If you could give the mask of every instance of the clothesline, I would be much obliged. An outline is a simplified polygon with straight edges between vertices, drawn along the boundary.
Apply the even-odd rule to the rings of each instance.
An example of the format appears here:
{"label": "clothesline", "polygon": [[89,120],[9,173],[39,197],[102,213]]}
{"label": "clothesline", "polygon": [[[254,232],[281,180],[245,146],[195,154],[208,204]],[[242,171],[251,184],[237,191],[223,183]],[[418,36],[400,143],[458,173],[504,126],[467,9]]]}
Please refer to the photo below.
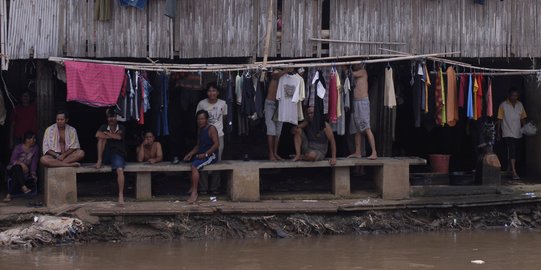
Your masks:
{"label": "clothesline", "polygon": [[[534,75],[540,72],[541,72],[541,70],[536,70],[534,71],[514,72],[498,72],[500,73],[494,72],[464,72],[456,73],[457,76],[462,75],[469,75],[476,74],[474,75],[493,76],[511,76],[530,75]],[[438,74],[438,72],[436,71],[431,71],[430,74]],[[446,72],[442,72],[443,76],[444,75],[448,74]]]}
{"label": "clothesline", "polygon": [[[517,75],[521,75],[536,74],[541,71],[537,69],[511,69],[491,68],[481,67],[466,63],[458,61],[445,59],[442,58],[430,56],[426,58],[435,62],[440,62],[457,66],[470,69],[486,71],[491,71],[495,73],[502,73],[498,75],[493,75],[494,76]],[[380,50],[389,52],[396,53],[403,55],[414,55],[412,54],[400,51],[382,48],[379,48]],[[468,74],[472,73],[463,72],[462,74]],[[525,74],[514,74],[516,73],[527,73]],[[486,75],[492,75],[491,73]],[[475,73],[478,74],[480,73]],[[484,74],[479,74],[482,75]]]}
{"label": "clothesline", "polygon": [[[261,64],[243,64],[221,65],[182,64],[141,63],[110,61],[76,58],[50,57],[49,60],[54,62],[61,63],[65,61],[74,61],[95,63],[102,64],[107,64],[126,67],[126,69],[137,70],[155,71],[178,72],[215,72],[249,70],[261,70],[262,66]],[[289,68],[312,67],[325,67],[349,65],[362,64],[367,64],[391,62],[419,59],[423,58],[450,55],[458,54],[461,52],[445,52],[443,53],[437,53],[417,55],[410,55],[386,57],[378,59],[362,60],[336,62],[314,63],[294,64],[278,63],[265,65],[268,68]]]}

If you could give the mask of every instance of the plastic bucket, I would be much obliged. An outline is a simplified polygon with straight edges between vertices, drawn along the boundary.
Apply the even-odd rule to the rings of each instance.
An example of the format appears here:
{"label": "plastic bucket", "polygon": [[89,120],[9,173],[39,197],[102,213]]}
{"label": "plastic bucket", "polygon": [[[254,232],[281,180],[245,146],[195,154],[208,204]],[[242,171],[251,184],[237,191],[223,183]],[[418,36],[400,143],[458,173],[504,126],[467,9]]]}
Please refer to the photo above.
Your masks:
{"label": "plastic bucket", "polygon": [[429,156],[429,160],[431,168],[431,171],[435,173],[448,173],[449,171],[449,163],[450,155],[438,154],[432,154],[430,155]]}

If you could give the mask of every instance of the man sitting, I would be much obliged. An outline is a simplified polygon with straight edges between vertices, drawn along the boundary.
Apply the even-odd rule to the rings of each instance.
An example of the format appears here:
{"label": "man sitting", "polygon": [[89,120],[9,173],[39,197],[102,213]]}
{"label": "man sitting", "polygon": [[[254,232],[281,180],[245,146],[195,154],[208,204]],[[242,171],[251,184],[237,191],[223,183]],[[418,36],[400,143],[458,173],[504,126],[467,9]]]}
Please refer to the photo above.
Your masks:
{"label": "man sitting", "polygon": [[162,161],[163,159],[162,147],[160,142],[155,141],[155,137],[151,131],[147,131],[144,135],[144,139],[140,146],[138,146],[136,150],[137,152],[137,162],[147,162],[151,164],[157,163]]}
{"label": "man sitting", "polygon": [[56,115],[56,123],[48,127],[45,131],[43,139],[43,148],[42,146],[43,155],[40,160],[41,164],[46,167],[79,167],[80,165],[79,161],[83,159],[85,152],[80,147],[76,129],[68,124],[69,119],[67,113],[63,111],[59,111]]}
{"label": "man sitting", "polygon": [[319,161],[324,159],[326,155],[330,141],[331,147],[331,154],[332,156],[329,162],[332,167],[336,164],[336,144],[332,130],[329,124],[325,122],[325,127],[321,129],[315,126],[313,121],[314,117],[314,107],[309,107],[307,111],[307,119],[297,126],[293,128],[295,151],[295,156],[292,161],[297,161],[301,160],[310,161]]}

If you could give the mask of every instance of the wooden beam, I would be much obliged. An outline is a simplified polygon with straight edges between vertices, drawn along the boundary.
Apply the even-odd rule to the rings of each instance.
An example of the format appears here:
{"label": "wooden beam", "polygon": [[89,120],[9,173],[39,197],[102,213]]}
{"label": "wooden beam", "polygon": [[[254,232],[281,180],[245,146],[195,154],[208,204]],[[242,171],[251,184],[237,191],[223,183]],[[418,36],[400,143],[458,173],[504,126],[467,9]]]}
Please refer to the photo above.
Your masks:
{"label": "wooden beam", "polygon": [[374,41],[358,41],[342,40],[328,39],[314,38],[310,38],[311,41],[318,42],[340,43],[362,44],[374,44],[393,45],[407,45],[407,43],[397,42]]}

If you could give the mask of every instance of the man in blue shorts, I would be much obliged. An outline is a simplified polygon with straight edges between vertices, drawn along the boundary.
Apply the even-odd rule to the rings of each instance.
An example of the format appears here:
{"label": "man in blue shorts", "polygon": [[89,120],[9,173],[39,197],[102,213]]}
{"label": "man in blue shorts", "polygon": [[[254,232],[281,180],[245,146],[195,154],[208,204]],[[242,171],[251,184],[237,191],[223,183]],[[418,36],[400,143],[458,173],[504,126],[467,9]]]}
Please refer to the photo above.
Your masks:
{"label": "man in blue shorts", "polygon": [[200,175],[199,171],[205,166],[216,162],[219,154],[219,148],[220,146],[217,128],[209,123],[209,113],[204,110],[199,110],[196,114],[198,129],[198,136],[197,143],[191,151],[184,157],[184,161],[189,161],[192,163],[191,168],[191,187],[189,191],[191,195],[187,203],[193,203],[197,200],[198,192],[198,186]]}
{"label": "man in blue shorts", "polygon": [[113,171],[115,171],[117,175],[118,191],[118,202],[120,206],[124,206],[124,199],[123,194],[125,177],[124,176],[124,169],[126,165],[125,134],[125,129],[123,125],[118,124],[114,108],[110,108],[106,110],[107,120],[107,124],[103,124],[98,130],[95,135],[98,140],[97,147],[98,159],[96,164],[96,168],[101,168],[103,163],[111,165]]}

